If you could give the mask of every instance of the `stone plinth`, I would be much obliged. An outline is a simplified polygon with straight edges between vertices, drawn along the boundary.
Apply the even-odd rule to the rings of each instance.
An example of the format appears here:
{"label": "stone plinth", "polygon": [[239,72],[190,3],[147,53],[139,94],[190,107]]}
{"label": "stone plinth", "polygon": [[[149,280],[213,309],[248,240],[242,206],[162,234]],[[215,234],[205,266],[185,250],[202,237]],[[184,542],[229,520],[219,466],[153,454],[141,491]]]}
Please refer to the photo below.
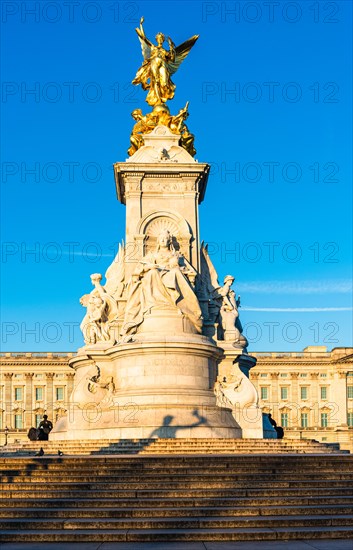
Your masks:
{"label": "stone plinth", "polygon": [[118,200],[126,205],[126,248],[128,256],[128,261],[126,265],[126,277],[130,276],[143,256],[156,245],[156,237],[161,228],[168,229],[177,241],[180,251],[191,265],[198,271],[200,267],[199,217],[198,204],[202,202],[206,187],[209,171],[209,165],[197,163],[190,157],[191,161],[187,163],[166,162],[144,163],[115,163],[114,168]]}
{"label": "stone plinth", "polygon": [[[105,350],[89,346],[69,362],[76,372],[76,383],[71,399],[71,410],[65,419],[58,422],[50,436],[50,440],[71,439],[83,439],[120,438],[124,439],[161,437],[168,438],[240,438],[242,433],[229,408],[217,406],[216,399],[213,389],[218,364],[223,354],[222,350],[210,342],[209,338],[182,329],[183,318],[180,314],[168,312],[164,322],[160,319],[161,312],[157,311],[145,325],[143,330],[136,335],[136,341],[121,344]],[[89,389],[91,378],[103,371],[106,378],[113,378],[115,387],[113,392],[99,386],[93,394]]]}

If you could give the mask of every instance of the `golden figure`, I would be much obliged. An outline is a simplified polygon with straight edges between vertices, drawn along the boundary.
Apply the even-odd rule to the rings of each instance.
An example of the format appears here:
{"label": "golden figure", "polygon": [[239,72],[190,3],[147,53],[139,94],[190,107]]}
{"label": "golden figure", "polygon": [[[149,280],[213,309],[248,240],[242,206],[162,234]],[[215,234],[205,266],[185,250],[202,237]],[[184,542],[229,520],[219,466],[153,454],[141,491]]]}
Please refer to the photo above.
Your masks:
{"label": "golden figure", "polygon": [[188,110],[188,106],[189,102],[187,102],[184,108],[180,110],[178,114],[174,116],[170,114],[168,107],[164,105],[154,109],[151,113],[143,114],[141,109],[135,109],[131,114],[136,122],[133,128],[130,138],[131,145],[127,152],[131,157],[138,149],[144,145],[144,140],[143,135],[151,132],[156,126],[161,125],[165,126],[170,129],[172,133],[181,135],[179,143],[191,156],[195,156],[196,152],[194,145],[194,135],[190,133],[185,122],[189,115]]}
{"label": "golden figure", "polygon": [[150,132],[157,126],[158,122],[158,114],[150,113],[143,115],[141,109],[135,109],[131,114],[136,122],[134,126],[130,137],[130,141],[131,145],[128,151],[129,156],[132,156],[140,147],[144,145],[143,134],[146,134]]}
{"label": "golden figure", "polygon": [[180,140],[180,145],[185,149],[186,149],[191,156],[195,156],[196,150],[194,147],[194,134],[190,133],[188,128],[185,122],[189,115],[188,110],[188,106],[189,102],[187,102],[184,108],[180,110],[178,114],[172,118],[169,127],[173,133],[181,135]]}
{"label": "golden figure", "polygon": [[177,70],[182,62],[186,57],[198,38],[198,35],[195,35],[180,45],[176,47],[172,40],[168,36],[169,51],[162,47],[167,38],[161,33],[156,34],[157,45],[154,45],[146,36],[143,27],[144,18],[142,17],[140,21],[140,27],[136,29],[141,44],[144,60],[142,65],[137,72],[135,77],[132,83],[136,85],[140,84],[144,90],[148,90],[146,101],[150,106],[160,105],[173,98],[176,86],[172,81],[171,77]]}

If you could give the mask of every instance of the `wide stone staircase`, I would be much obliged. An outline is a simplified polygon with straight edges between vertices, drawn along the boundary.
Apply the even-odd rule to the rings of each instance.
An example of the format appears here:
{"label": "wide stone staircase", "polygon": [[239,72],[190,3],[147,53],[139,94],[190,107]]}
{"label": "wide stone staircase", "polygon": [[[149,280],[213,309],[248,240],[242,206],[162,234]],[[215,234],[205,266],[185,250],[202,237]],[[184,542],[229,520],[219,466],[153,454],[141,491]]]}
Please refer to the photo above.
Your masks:
{"label": "wide stone staircase", "polygon": [[[46,453],[41,457],[15,455],[15,451],[0,457],[2,488],[0,503],[0,541],[58,541],[63,542],[146,541],[256,540],[331,538],[353,538],[353,457],[307,442],[243,440],[173,440],[97,443],[91,448],[81,449],[74,442],[68,443],[63,456],[49,455],[59,447],[49,442],[40,442]],[[22,452],[33,452],[33,446]]]}
{"label": "wide stone staircase", "polygon": [[284,439],[280,440],[272,439],[203,439],[199,438],[165,439],[157,439],[111,440],[105,439],[99,440],[45,441],[25,442],[14,444],[10,444],[5,447],[0,447],[0,456],[30,456],[35,454],[42,448],[46,454],[57,454],[58,449],[65,455],[126,454],[182,454],[209,453],[213,454],[232,453],[322,453],[334,453],[338,451],[343,454],[349,453],[349,451],[339,451],[339,445],[321,443],[315,440],[304,439],[300,440]]}

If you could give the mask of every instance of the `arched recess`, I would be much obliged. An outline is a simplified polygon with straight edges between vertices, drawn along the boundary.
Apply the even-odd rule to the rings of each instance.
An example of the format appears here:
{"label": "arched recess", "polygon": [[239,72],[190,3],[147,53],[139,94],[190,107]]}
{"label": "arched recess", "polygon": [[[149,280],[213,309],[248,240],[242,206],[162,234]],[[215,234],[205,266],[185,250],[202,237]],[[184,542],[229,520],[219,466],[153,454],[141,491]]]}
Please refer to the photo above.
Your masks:
{"label": "arched recess", "polygon": [[157,242],[158,235],[164,230],[168,230],[172,236],[174,248],[182,253],[188,261],[190,261],[192,233],[187,221],[179,214],[171,211],[151,211],[139,220],[134,238],[139,250],[142,250],[142,256],[155,249]]}

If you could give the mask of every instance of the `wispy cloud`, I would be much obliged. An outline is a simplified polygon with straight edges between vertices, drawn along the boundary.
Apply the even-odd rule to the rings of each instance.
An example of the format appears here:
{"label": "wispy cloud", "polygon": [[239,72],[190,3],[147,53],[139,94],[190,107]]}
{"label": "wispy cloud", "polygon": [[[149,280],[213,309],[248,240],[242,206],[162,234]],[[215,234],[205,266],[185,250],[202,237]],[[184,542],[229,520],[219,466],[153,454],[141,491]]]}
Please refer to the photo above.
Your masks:
{"label": "wispy cloud", "polygon": [[246,311],[269,312],[310,312],[308,313],[315,312],[332,312],[349,311],[353,311],[353,307],[324,307],[320,308],[320,307],[295,308],[289,307],[291,308],[279,308],[273,307],[275,308],[265,307],[264,308],[258,307],[242,307],[242,311]]}
{"label": "wispy cloud", "polygon": [[337,279],[339,280],[323,281],[306,280],[298,281],[286,281],[276,280],[264,282],[259,281],[239,282],[237,288],[238,292],[261,294],[267,293],[272,294],[310,294],[343,293],[345,294],[353,292],[353,284],[351,280],[347,279]]}

